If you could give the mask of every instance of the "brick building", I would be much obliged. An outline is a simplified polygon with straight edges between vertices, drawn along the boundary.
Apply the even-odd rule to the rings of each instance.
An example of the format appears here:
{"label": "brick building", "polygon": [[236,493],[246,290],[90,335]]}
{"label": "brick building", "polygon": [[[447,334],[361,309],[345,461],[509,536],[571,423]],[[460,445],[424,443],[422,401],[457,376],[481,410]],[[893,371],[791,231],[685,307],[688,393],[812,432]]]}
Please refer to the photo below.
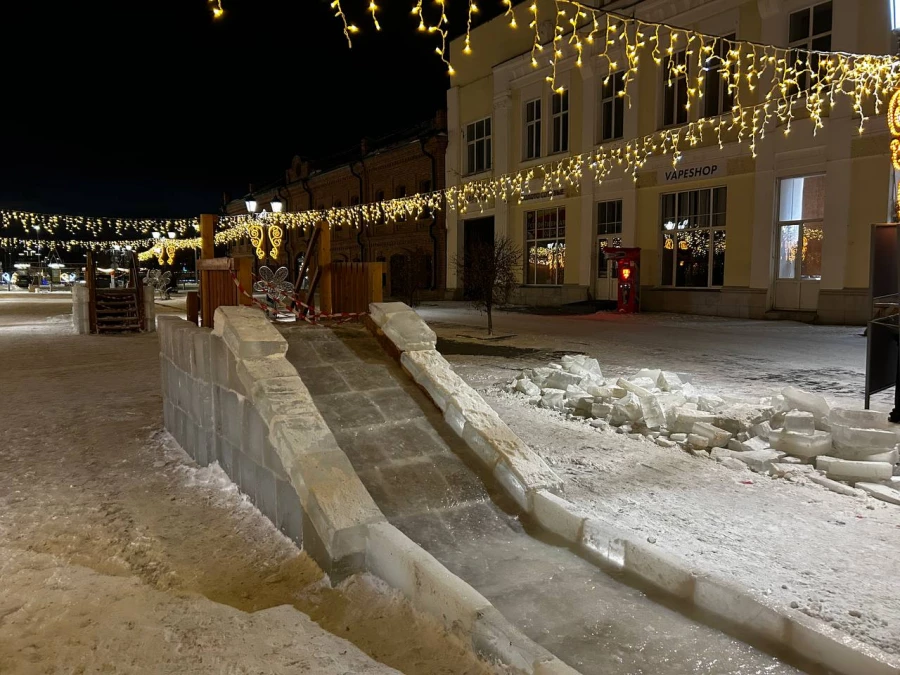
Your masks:
{"label": "brick building", "polygon": [[[446,143],[446,113],[440,112],[433,120],[373,141],[363,140],[359,148],[319,161],[308,161],[295,157],[283,180],[253,192],[259,208],[271,211],[269,203],[277,197],[284,201],[284,211],[319,210],[380,201],[444,188]],[[442,297],[446,286],[447,259],[445,213],[441,210],[431,216],[394,222],[388,220],[370,227],[336,227],[332,235],[332,261],[384,262],[384,292],[386,297],[408,297],[412,287],[423,298]],[[292,228],[286,235],[284,250],[277,263],[288,266],[294,278],[305,256],[308,234]],[[245,199],[230,201],[224,209],[230,215],[246,213]],[[233,252],[251,253],[249,242],[243,241],[233,247]]]}

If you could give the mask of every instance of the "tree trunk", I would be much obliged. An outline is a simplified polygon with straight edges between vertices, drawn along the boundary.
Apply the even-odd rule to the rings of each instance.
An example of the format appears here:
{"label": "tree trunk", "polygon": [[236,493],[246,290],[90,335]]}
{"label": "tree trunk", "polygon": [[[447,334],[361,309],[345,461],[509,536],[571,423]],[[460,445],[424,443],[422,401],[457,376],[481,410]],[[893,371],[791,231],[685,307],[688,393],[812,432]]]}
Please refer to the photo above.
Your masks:
{"label": "tree trunk", "polygon": [[492,303],[486,303],[486,309],[488,326],[487,328],[489,337],[493,335],[492,314]]}

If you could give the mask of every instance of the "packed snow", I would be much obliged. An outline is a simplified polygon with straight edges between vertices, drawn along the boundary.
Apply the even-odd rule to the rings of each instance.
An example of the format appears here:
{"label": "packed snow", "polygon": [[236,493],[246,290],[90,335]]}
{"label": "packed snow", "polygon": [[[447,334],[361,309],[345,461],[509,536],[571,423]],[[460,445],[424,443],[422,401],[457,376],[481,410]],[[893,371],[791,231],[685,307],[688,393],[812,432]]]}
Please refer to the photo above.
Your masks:
{"label": "packed snow", "polygon": [[93,672],[152,673],[350,672],[485,675],[498,670],[478,659],[470,646],[373,577],[358,574],[333,589],[312,559],[287,539],[233,486],[217,465],[198,468],[162,429],[157,335],[75,336],[70,323],[54,319],[71,308],[71,299],[57,295],[21,297],[0,297],[0,407],[0,673]]}

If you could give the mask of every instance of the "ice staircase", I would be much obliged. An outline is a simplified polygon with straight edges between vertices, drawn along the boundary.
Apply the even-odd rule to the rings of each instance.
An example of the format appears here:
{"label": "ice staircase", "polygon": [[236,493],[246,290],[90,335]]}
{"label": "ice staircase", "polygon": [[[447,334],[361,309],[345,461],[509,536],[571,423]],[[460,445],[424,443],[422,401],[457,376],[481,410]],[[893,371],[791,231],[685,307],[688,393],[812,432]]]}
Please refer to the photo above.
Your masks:
{"label": "ice staircase", "polygon": [[531,529],[489,476],[483,475],[468,449],[444,421],[442,415],[363,326],[350,324],[332,329],[309,326],[281,327],[289,346],[288,357],[309,390],[316,405],[362,481],[389,521],[489,600],[513,624],[527,636],[585,675],[694,674],[717,675],[755,673],[778,675],[800,672],[755,648],[648,598],[643,592],[607,574],[562,545]]}
{"label": "ice staircase", "polygon": [[121,289],[96,289],[96,311],[97,333],[104,333],[138,331],[142,329],[141,318],[139,312],[139,301],[136,288],[123,288]]}

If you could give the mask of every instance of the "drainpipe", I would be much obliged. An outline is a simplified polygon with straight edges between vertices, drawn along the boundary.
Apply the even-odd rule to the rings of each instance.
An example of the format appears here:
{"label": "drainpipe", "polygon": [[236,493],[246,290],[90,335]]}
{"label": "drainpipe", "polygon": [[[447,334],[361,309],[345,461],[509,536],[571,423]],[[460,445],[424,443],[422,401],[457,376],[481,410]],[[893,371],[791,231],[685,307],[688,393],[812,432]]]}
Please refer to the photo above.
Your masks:
{"label": "drainpipe", "polygon": [[[350,173],[358,179],[359,185],[359,204],[363,204],[363,177],[361,173],[357,173],[354,167],[355,167],[356,161],[354,161],[349,164]],[[364,245],[362,240],[363,226],[362,220],[360,216],[360,222],[357,235],[357,241],[360,252],[360,261],[365,263]]]}
{"label": "drainpipe", "polygon": [[[431,277],[431,290],[436,290],[437,284],[438,246],[438,241],[434,230],[436,223],[436,218],[433,211],[430,216],[429,235],[432,241],[433,251]],[[420,137],[420,144],[422,153],[431,160],[431,185],[433,191],[437,189],[436,181],[437,175],[437,161],[435,156],[426,149],[426,143],[429,137]]]}

